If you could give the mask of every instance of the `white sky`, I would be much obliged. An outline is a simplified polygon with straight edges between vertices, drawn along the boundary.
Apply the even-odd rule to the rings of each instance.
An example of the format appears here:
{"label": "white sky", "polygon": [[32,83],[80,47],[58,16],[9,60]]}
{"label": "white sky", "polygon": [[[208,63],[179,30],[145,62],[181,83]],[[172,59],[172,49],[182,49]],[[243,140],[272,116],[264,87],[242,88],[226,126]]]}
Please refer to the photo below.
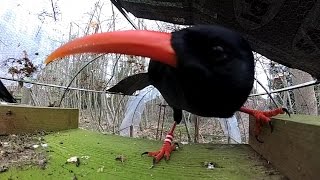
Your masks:
{"label": "white sky", "polygon": [[[35,36],[35,33],[40,30],[44,32],[48,37],[48,39],[43,39],[39,41],[43,43],[39,48],[40,55],[36,57],[40,63],[44,60],[45,56],[55,48],[51,43],[43,42],[44,41],[58,40],[56,47],[59,43],[67,40],[69,36],[69,32],[70,22],[76,23],[83,28],[87,23],[90,16],[86,13],[92,12],[96,1],[82,0],[52,0],[57,3],[61,15],[58,22],[53,21],[53,18],[46,18],[44,25],[38,18],[38,14],[43,11],[52,12],[52,9],[50,0],[0,0],[0,21],[6,21],[2,17],[9,13],[15,14],[15,21],[12,21],[9,28],[16,32],[26,36]],[[118,11],[115,7],[114,9],[117,14],[118,20],[116,26],[116,30],[133,29],[131,25],[126,20]],[[101,19],[110,19],[112,12],[110,0],[100,0],[104,4]],[[262,69],[261,65],[257,63],[256,71],[258,79],[266,86],[267,79],[265,74]],[[5,55],[5,53],[12,53],[6,56],[17,56],[17,53],[22,52],[20,48],[16,48],[9,51],[0,48],[0,55]],[[155,21],[145,20],[145,23],[148,29],[156,29],[158,28],[154,22]],[[258,86],[258,92],[264,92],[260,86]],[[4,72],[0,73],[1,77],[5,74]],[[134,18],[130,13],[130,16],[133,20]],[[0,40],[3,40],[0,34]],[[27,46],[22,48],[28,48]]]}

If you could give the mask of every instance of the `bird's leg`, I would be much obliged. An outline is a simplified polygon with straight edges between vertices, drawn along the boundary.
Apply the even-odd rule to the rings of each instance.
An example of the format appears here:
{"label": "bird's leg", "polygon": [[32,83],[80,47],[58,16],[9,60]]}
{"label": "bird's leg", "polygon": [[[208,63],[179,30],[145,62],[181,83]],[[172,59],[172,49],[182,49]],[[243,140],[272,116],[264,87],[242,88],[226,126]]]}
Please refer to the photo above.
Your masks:
{"label": "bird's leg", "polygon": [[175,149],[179,146],[178,143],[173,143],[172,141],[174,136],[173,135],[175,128],[177,123],[175,121],[171,129],[166,136],[165,140],[164,141],[163,145],[159,151],[149,152],[145,152],[140,155],[149,154],[147,155],[153,157],[153,164],[152,166],[153,168],[156,163],[158,163],[164,156],[166,160],[168,160],[170,159],[170,155],[172,151],[177,150]]}
{"label": "bird's leg", "polygon": [[267,111],[263,111],[251,109],[249,109],[241,106],[240,111],[248,114],[254,116],[255,120],[256,120],[255,127],[254,131],[256,140],[261,143],[263,143],[264,142],[260,140],[259,141],[258,136],[261,132],[262,125],[265,123],[268,123],[272,133],[273,129],[273,126],[270,118],[279,114],[283,114],[285,113],[289,115],[290,117],[290,115],[289,111],[285,108],[278,108],[273,110]]}

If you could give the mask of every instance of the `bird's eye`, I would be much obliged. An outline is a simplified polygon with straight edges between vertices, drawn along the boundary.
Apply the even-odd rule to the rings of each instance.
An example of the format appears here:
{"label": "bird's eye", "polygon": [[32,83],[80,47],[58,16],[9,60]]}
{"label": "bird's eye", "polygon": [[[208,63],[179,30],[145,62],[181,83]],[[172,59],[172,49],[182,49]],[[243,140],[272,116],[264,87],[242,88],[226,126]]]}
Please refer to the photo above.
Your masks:
{"label": "bird's eye", "polygon": [[212,49],[213,51],[222,52],[224,51],[223,47],[219,46],[213,46]]}
{"label": "bird's eye", "polygon": [[215,59],[216,62],[220,62],[226,59],[227,59],[227,53],[226,53],[224,48],[221,46],[213,46],[211,49],[210,53],[211,57]]}

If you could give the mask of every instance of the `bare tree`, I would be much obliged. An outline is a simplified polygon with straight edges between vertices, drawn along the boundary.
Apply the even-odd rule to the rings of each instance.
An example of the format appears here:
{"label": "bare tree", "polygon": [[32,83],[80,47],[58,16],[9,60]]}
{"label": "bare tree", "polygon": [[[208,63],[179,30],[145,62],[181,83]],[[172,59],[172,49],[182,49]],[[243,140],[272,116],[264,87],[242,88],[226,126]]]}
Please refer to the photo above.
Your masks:
{"label": "bare tree", "polygon": [[[311,87],[307,87],[299,89],[293,91],[294,93],[295,104],[296,110],[297,113],[301,114],[318,115],[317,102],[316,96],[315,95],[315,91],[313,86],[309,86]],[[307,73],[297,69],[289,69],[292,74],[292,80],[294,85],[302,83],[309,81],[312,81],[313,79],[311,75]]]}

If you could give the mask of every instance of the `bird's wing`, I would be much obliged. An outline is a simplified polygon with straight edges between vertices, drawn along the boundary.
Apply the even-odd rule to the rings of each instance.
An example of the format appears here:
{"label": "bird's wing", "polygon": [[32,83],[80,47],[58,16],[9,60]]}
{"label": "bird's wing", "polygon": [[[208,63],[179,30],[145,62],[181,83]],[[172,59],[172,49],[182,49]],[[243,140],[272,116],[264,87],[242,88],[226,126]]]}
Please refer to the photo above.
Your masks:
{"label": "bird's wing", "polygon": [[2,82],[0,80],[0,99],[4,100],[6,102],[11,103],[15,103],[17,102],[9,92]]}
{"label": "bird's wing", "polygon": [[135,91],[140,90],[146,87],[151,84],[149,80],[149,76],[148,73],[140,73],[128,77],[122,80],[114,86],[111,88],[107,90],[107,92],[120,93],[124,94],[125,95],[132,95]]}

